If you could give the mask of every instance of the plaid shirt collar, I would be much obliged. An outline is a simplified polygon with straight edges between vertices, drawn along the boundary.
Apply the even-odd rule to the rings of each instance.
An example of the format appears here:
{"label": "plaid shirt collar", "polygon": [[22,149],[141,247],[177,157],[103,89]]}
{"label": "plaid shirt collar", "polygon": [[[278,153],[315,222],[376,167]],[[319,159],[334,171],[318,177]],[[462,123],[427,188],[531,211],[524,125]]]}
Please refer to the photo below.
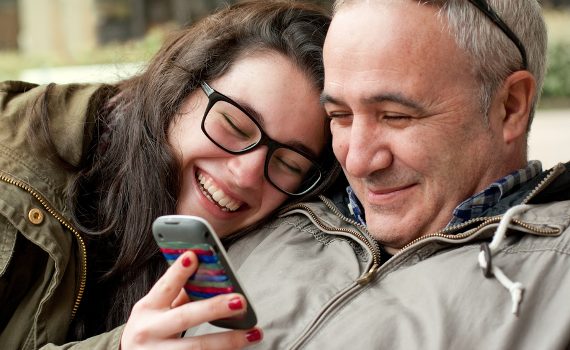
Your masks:
{"label": "plaid shirt collar", "polygon": [[[487,210],[496,204],[513,189],[539,175],[542,171],[542,165],[540,161],[534,160],[528,162],[527,167],[516,171],[504,177],[493,183],[484,190],[467,199],[454,209],[452,218],[448,226],[460,224],[473,218],[481,216]],[[348,196],[348,209],[355,220],[362,225],[366,225],[362,206],[350,186],[346,189]]]}
{"label": "plaid shirt collar", "polygon": [[542,172],[542,166],[540,161],[534,160],[529,162],[526,168],[520,169],[498,180],[482,191],[466,200],[456,207],[453,213],[453,216],[448,226],[460,224],[473,218],[481,216],[484,212],[498,203],[501,198],[508,194],[512,190],[522,184],[530,180]]}

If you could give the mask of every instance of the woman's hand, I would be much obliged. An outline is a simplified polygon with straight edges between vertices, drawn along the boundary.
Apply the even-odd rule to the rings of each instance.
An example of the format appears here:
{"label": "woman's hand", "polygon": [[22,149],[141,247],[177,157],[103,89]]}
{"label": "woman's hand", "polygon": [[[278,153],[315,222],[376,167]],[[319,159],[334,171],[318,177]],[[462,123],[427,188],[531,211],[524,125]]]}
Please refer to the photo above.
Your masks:
{"label": "woman's hand", "polygon": [[185,338],[180,338],[181,333],[187,329],[209,321],[239,315],[246,311],[246,302],[243,296],[239,294],[226,294],[204,300],[190,302],[183,288],[188,278],[196,271],[198,264],[196,255],[191,252],[186,252],[178,258],[175,262],[157,282],[145,297],[138,301],[134,306],[121,338],[121,346],[122,350],[139,349],[240,349],[246,346],[259,342],[262,337],[261,329],[255,328],[248,331],[236,330]]}

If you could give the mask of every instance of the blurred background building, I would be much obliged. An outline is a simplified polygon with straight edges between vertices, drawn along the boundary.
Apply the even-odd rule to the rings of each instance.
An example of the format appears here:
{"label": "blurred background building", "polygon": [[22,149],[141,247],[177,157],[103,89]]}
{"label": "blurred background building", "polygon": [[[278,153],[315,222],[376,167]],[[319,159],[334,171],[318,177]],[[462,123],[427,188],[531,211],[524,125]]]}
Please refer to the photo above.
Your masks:
{"label": "blurred background building", "polygon": [[66,55],[70,56],[89,51],[100,45],[104,45],[111,42],[120,42],[143,37],[150,27],[168,22],[174,22],[180,25],[190,22],[205,15],[221,5],[233,1],[211,0],[204,1],[188,0],[0,0],[0,49],[19,49],[23,54],[30,53],[44,55]]}
{"label": "blurred background building", "polygon": [[[236,2],[231,0],[0,0],[0,49],[17,49],[24,53],[73,56],[81,52],[88,52],[99,45],[130,40],[142,37],[154,26],[166,23],[174,23],[181,25],[193,22],[223,5]],[[330,1],[313,1],[326,4]]]}
{"label": "blurred background building", "polygon": [[[13,79],[32,79],[38,82],[56,81],[65,83],[68,79],[97,80],[107,80],[111,77],[118,79],[130,74],[140,67],[139,63],[145,61],[157,50],[165,36],[171,30],[191,23],[221,7],[240,0],[0,0],[0,80]],[[329,7],[332,1],[324,0],[311,0]]]}
{"label": "blurred background building", "polygon": [[[173,29],[192,23],[218,8],[240,0],[0,0],[0,80],[17,79],[38,83],[91,82],[95,81],[112,82],[136,73],[160,46],[168,33]],[[547,168],[560,159],[570,160],[570,0],[541,0],[549,31],[549,66],[539,110],[530,138],[530,158],[541,158]],[[304,0],[315,2],[329,8],[333,0]]]}

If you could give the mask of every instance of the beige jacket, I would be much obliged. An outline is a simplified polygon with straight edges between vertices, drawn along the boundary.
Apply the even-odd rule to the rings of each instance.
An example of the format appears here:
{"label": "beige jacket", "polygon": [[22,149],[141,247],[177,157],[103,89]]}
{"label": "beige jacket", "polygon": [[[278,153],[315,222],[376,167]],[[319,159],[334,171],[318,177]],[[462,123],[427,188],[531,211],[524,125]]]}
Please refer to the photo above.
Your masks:
{"label": "beige jacket", "polygon": [[[266,349],[565,349],[570,346],[570,177],[562,164],[520,195],[514,203],[524,203],[506,215],[495,215],[473,220],[463,225],[427,236],[412,243],[378,267],[377,247],[364,228],[343,216],[331,201],[323,198],[322,202],[299,205],[289,209],[279,220],[237,242],[230,250],[232,261],[239,266],[238,272],[265,333],[263,342],[253,348]],[[490,251],[493,275],[485,277],[479,261],[481,243],[490,241],[494,236],[495,240]],[[504,239],[499,239],[498,227],[501,222],[508,228]],[[195,333],[213,332],[213,327],[200,327]]]}

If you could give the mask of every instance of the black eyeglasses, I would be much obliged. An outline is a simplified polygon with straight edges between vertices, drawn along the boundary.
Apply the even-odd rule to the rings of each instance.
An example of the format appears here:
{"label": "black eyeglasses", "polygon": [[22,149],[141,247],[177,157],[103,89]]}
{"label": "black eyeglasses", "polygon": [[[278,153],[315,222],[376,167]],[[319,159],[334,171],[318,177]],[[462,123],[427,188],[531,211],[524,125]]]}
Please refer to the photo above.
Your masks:
{"label": "black eyeglasses", "polygon": [[268,149],[265,160],[264,171],[265,178],[275,187],[283,193],[296,196],[306,194],[318,184],[322,177],[321,167],[310,155],[302,151],[276,141],[267,136],[257,121],[240,105],[212,88],[206,83],[202,81],[201,86],[209,101],[205,111],[201,126],[202,131],[213,143],[230,154],[241,154],[249,152],[262,145],[266,145]]}
{"label": "black eyeglasses", "polygon": [[516,35],[499,16],[485,0],[469,0],[469,2],[479,9],[483,14],[487,17],[504,32],[507,36],[516,46],[520,52],[522,59],[522,67],[525,71],[528,67],[527,56],[526,51],[522,43]]}

